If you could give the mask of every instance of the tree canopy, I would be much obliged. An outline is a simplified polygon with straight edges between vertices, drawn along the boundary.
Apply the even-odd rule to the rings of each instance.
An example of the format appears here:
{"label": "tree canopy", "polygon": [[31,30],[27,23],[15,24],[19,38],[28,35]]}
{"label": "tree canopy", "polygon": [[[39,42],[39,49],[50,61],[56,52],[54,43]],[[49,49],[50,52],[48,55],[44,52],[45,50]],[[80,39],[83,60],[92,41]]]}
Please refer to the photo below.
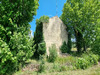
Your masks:
{"label": "tree canopy", "polygon": [[32,38],[31,40],[29,36],[30,31],[30,27],[29,22],[31,22],[33,18],[34,15],[36,15],[36,11],[39,5],[38,2],[40,0],[0,0],[0,75],[6,75],[8,73],[12,73],[12,72],[17,70],[19,69],[19,65],[22,64],[23,66],[23,63],[33,55],[34,49]]}
{"label": "tree canopy", "polygon": [[94,39],[95,39],[96,35],[96,28],[98,28],[98,23],[100,20],[100,1],[98,0],[67,0],[67,1],[64,5],[63,12],[61,16],[61,18],[64,23],[67,27],[68,28],[68,32],[75,36],[77,49],[79,53],[83,50],[82,49],[83,47],[85,51],[87,47],[90,46]]}

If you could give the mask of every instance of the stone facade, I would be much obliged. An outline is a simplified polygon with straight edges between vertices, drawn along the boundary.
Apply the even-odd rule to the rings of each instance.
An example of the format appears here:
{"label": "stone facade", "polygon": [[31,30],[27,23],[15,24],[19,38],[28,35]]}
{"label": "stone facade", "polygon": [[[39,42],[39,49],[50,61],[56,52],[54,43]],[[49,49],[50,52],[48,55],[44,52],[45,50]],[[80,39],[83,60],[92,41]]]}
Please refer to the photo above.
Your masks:
{"label": "stone facade", "polygon": [[67,44],[68,40],[68,34],[66,30],[66,27],[58,16],[57,16],[50,18],[48,23],[43,23],[43,32],[44,40],[46,43],[46,47],[47,51],[46,49],[47,55],[49,55],[49,46],[50,48],[52,44],[55,44],[57,49],[58,54],[60,54],[60,48],[63,42],[65,41]]}

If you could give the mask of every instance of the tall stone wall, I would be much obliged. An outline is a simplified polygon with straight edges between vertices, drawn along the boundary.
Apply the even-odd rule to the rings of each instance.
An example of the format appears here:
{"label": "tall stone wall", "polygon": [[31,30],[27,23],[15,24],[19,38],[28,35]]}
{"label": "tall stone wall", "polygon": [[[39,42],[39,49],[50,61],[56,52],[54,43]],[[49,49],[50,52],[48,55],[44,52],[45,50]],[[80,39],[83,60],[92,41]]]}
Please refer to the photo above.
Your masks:
{"label": "tall stone wall", "polygon": [[46,43],[46,51],[48,56],[49,54],[49,46],[50,48],[52,44],[55,44],[57,49],[58,54],[60,54],[60,48],[63,42],[65,41],[67,44],[68,40],[68,35],[66,29],[66,27],[58,16],[57,16],[50,18],[48,23],[43,23],[43,32],[44,40]]}

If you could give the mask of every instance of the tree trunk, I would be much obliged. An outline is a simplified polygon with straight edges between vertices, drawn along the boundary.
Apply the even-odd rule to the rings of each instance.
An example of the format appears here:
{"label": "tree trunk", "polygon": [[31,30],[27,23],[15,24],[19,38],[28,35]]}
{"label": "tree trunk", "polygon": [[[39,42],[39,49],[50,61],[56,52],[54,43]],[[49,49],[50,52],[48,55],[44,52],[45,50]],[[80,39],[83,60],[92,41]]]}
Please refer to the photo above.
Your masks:
{"label": "tree trunk", "polygon": [[86,45],[84,39],[83,40],[83,51],[86,51]]}
{"label": "tree trunk", "polygon": [[69,31],[68,36],[68,45],[67,43],[68,47],[68,53],[72,52],[71,51],[72,46],[71,37],[71,33]]}
{"label": "tree trunk", "polygon": [[74,30],[75,32],[76,41],[77,51],[79,53],[81,53],[82,47],[82,34],[78,31]]}

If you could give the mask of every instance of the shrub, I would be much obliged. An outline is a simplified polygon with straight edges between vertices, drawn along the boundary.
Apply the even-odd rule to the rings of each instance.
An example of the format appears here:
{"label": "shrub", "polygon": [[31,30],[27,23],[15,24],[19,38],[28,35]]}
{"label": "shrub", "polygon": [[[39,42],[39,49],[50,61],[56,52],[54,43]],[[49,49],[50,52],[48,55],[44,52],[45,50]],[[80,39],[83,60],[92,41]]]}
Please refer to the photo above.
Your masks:
{"label": "shrub", "polygon": [[34,47],[35,46],[32,47],[33,42],[32,41],[28,36],[24,35],[20,34],[22,33],[16,33],[16,31],[12,37],[11,37],[9,45],[13,54],[13,56],[16,56],[18,63],[22,63],[22,64],[33,55]]}
{"label": "shrub", "polygon": [[98,55],[92,54],[86,55],[88,54],[83,54],[82,57],[77,59],[75,65],[77,69],[85,69],[89,67],[90,66],[98,64],[98,58],[99,60]]}
{"label": "shrub", "polygon": [[5,41],[4,43],[3,39],[2,41],[0,37],[0,75],[9,73],[13,71],[16,67],[16,61],[17,63],[16,58],[16,56],[14,57],[11,51],[10,50],[10,49],[6,43]]}
{"label": "shrub", "polygon": [[97,65],[98,64],[99,56],[91,53],[86,57],[86,54],[84,57],[89,63],[89,65]]}
{"label": "shrub", "polygon": [[64,41],[60,49],[62,53],[67,53],[68,52],[68,48],[66,42]]}
{"label": "shrub", "polygon": [[40,56],[40,63],[38,72],[40,72],[40,73],[45,71],[45,64],[44,57],[42,56]]}
{"label": "shrub", "polygon": [[54,44],[49,48],[49,52],[50,52],[48,57],[48,61],[51,62],[55,62],[55,61],[57,58],[57,50],[55,45]]}
{"label": "shrub", "polygon": [[37,49],[39,56],[45,54],[46,52],[46,46],[45,42],[41,42],[43,43],[39,43],[38,46],[38,51]]}
{"label": "shrub", "polygon": [[76,65],[75,65],[77,69],[86,69],[88,66],[88,61],[86,59],[82,58],[78,58],[76,62]]}

